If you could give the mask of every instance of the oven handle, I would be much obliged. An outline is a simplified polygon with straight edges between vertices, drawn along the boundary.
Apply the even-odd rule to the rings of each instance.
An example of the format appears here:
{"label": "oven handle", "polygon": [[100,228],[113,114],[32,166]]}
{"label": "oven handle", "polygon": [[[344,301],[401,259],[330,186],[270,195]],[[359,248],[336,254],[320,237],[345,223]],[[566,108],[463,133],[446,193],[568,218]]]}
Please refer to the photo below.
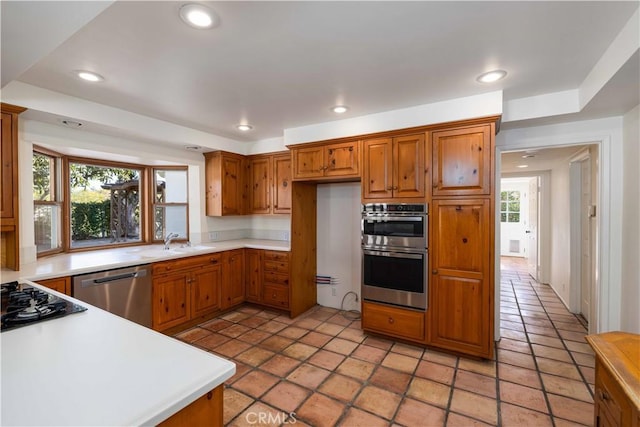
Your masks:
{"label": "oven handle", "polygon": [[402,253],[396,252],[381,251],[363,250],[363,254],[365,255],[380,256],[398,258],[412,259],[416,259],[420,260],[423,259],[423,255],[421,254]]}
{"label": "oven handle", "polygon": [[369,215],[361,217],[368,222],[385,222],[389,221],[408,222],[420,222],[424,220],[424,217],[418,216],[378,216]]}

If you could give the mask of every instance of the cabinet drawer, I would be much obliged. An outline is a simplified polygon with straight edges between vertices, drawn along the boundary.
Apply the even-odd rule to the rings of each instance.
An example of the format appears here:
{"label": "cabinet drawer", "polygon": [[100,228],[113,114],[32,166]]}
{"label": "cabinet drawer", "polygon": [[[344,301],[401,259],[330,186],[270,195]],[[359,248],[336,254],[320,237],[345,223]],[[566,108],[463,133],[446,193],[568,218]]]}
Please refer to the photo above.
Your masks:
{"label": "cabinet drawer", "polygon": [[270,305],[275,307],[284,308],[289,308],[289,289],[286,287],[276,285],[266,284],[263,286],[263,290],[262,303]]}
{"label": "cabinet drawer", "polygon": [[289,269],[289,263],[285,261],[285,262],[266,260],[264,262],[264,271],[278,272],[283,273],[288,273]]}
{"label": "cabinet drawer", "polygon": [[425,334],[425,313],[411,310],[392,307],[373,303],[363,302],[362,328],[394,336],[408,338],[414,340],[424,340]]}
{"label": "cabinet drawer", "polygon": [[595,403],[598,407],[600,416],[614,425],[622,425],[622,410],[619,403],[624,402],[625,398],[624,394],[613,378],[610,373],[602,364],[598,362],[596,369],[597,374],[596,379],[594,399]]}
{"label": "cabinet drawer", "polygon": [[219,264],[221,261],[221,253],[212,253],[214,254],[203,255],[184,258],[176,260],[166,261],[155,263],[154,262],[152,270],[154,275],[159,274],[197,267],[213,264]]}
{"label": "cabinet drawer", "polygon": [[278,273],[274,272],[264,271],[263,276],[263,282],[266,283],[278,284],[284,286],[289,286],[289,276],[286,274]]}
{"label": "cabinet drawer", "polygon": [[288,252],[278,251],[271,251],[265,250],[264,253],[264,260],[267,261],[288,262],[289,258],[289,254]]}

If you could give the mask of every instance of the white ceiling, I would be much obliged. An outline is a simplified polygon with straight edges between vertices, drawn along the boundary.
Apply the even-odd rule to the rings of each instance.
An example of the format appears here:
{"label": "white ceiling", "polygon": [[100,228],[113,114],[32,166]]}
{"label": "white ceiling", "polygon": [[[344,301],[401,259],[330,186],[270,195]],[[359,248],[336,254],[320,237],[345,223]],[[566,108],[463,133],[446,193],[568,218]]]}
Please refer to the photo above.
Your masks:
{"label": "white ceiling", "polygon": [[[576,89],[581,86],[639,6],[637,1],[505,2],[205,2],[220,16],[220,24],[212,30],[196,30],[184,25],[177,15],[182,2],[158,1],[116,1],[60,44],[14,78],[20,82],[235,140],[252,141],[281,136],[285,129],[501,90],[505,101]],[[88,2],[21,2],[22,8],[9,8],[2,2],[2,69],[18,60],[9,46],[18,43],[24,51],[42,49],[42,39],[47,39],[47,31],[41,24],[32,29],[25,10],[53,3],[73,17],[74,7]],[[580,114],[590,118],[623,114],[638,103],[638,51],[619,69]],[[508,70],[508,78],[496,84],[479,84],[475,79],[479,73],[496,68]],[[71,70],[90,69],[107,78],[100,84],[88,84],[75,78]],[[4,30],[9,20],[31,30],[31,36],[18,41]],[[338,117],[328,109],[335,104],[347,104],[351,110]],[[237,131],[234,125],[246,121],[255,127],[249,134]],[[507,124],[526,127],[534,121]],[[56,21],[56,29],[65,24]]]}
{"label": "white ceiling", "polygon": [[[541,149],[512,152],[505,152],[501,154],[501,173],[504,174],[514,173],[523,174],[536,172],[550,170],[559,162],[566,162],[581,151],[588,147],[588,145],[575,145],[575,146]],[[520,168],[521,165],[527,165],[527,168]],[[533,157],[522,158],[524,155]]]}

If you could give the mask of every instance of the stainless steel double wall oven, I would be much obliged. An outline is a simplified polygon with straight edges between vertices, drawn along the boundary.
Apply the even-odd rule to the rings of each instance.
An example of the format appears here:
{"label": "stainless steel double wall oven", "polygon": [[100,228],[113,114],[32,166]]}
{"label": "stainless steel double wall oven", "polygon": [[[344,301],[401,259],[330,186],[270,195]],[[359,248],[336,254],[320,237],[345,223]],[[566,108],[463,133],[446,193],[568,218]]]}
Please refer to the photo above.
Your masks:
{"label": "stainless steel double wall oven", "polygon": [[427,248],[428,244],[428,210],[426,204],[379,204],[362,204],[361,234],[362,244],[362,298],[367,300],[426,310],[427,306],[428,278],[427,274],[428,262]]}

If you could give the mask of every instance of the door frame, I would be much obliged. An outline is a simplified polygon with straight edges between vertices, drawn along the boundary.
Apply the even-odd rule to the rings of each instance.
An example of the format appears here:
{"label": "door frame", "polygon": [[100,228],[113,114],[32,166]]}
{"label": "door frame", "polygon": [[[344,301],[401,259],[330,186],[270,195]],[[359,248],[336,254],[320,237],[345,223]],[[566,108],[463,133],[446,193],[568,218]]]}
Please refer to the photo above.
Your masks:
{"label": "door frame", "polygon": [[[579,145],[597,145],[599,158],[598,179],[598,199],[596,203],[599,208],[597,219],[598,236],[596,249],[597,253],[596,258],[595,299],[591,301],[594,316],[589,325],[589,333],[597,333],[620,329],[621,289],[621,266],[619,262],[620,256],[622,233],[620,221],[612,222],[612,212],[622,213],[622,190],[616,183],[622,182],[621,167],[611,167],[623,163],[621,122],[613,119],[602,119],[593,121],[584,126],[578,122],[540,127],[541,133],[546,132],[546,136],[537,136],[514,129],[512,140],[506,141],[498,135],[496,139],[495,156],[496,169],[494,178],[497,182],[501,175],[501,152],[506,151],[521,151],[542,148],[550,148]],[[496,340],[499,336],[500,261],[499,257],[495,257],[496,261],[495,287],[496,327]],[[496,246],[500,242],[499,229],[496,225]],[[612,138],[617,142],[612,144]],[[496,215],[496,224],[499,218]]]}

